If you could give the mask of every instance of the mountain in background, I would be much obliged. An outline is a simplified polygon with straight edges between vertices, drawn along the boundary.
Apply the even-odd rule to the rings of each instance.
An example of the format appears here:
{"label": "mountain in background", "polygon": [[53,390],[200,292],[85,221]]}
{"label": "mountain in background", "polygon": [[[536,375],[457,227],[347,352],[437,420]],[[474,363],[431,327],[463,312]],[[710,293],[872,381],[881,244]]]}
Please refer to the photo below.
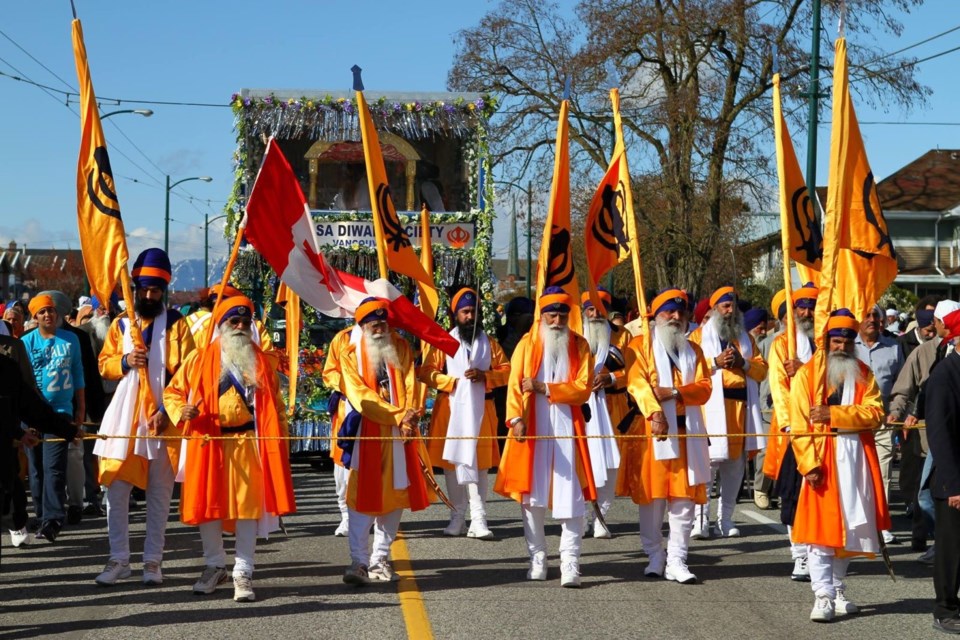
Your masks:
{"label": "mountain in background", "polygon": [[[204,286],[204,262],[202,258],[184,260],[174,264],[170,286],[171,293],[181,291],[196,291]],[[209,279],[211,284],[216,283],[222,275],[226,266],[226,257],[212,259],[209,268]]]}

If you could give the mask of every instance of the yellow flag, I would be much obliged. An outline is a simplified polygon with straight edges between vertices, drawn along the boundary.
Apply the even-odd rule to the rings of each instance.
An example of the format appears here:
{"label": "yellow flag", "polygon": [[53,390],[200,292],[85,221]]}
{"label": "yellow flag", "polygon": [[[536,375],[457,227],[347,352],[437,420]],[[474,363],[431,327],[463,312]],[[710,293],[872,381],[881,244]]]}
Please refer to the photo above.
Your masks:
{"label": "yellow flag", "polygon": [[616,135],[614,151],[608,168],[596,191],[587,214],[586,227],[586,255],[588,267],[591,300],[596,309],[604,309],[596,290],[603,276],[611,269],[627,259],[632,259],[635,284],[641,316],[647,316],[645,294],[642,283],[642,270],[633,204],[628,163],[623,136],[619,92],[615,87],[610,92]]}
{"label": "yellow flag", "polygon": [[281,282],[277,289],[276,300],[278,304],[285,303],[286,351],[288,362],[288,379],[289,383],[288,394],[288,410],[291,414],[296,408],[297,389],[299,370],[300,336],[301,319],[300,296],[288,287],[285,283]]}
{"label": "yellow flag", "polygon": [[[571,241],[570,216],[569,152],[568,101],[564,99],[561,104],[556,141],[554,170],[549,203],[537,265],[537,284],[536,295],[538,299],[545,288],[551,286],[561,287],[571,298],[570,329],[578,333],[582,332],[582,322],[579,289],[575,274]],[[535,304],[535,316],[532,330],[535,337],[539,335],[539,304]]]}
{"label": "yellow flag", "polygon": [[386,278],[388,269],[412,278],[425,288],[434,290],[432,294],[436,298],[435,283],[418,260],[405,229],[396,212],[386,174],[378,136],[362,91],[356,91],[358,114],[364,152],[370,197],[381,277]]}
{"label": "yellow flag", "polygon": [[[421,213],[421,249],[420,262],[431,283],[434,283],[432,244],[429,211],[424,204]],[[418,281],[419,304],[420,308],[431,320],[435,320],[439,302],[439,297],[434,286],[426,286]]]}
{"label": "yellow flag", "polygon": [[840,308],[848,308],[858,320],[862,320],[897,275],[896,255],[881,208],[872,172],[870,168],[849,90],[846,42],[844,38],[838,38],[835,47],[832,130],[831,139],[830,173],[824,229],[824,246],[821,284],[816,313],[816,331],[818,339],[823,339],[823,332],[830,311]]}
{"label": "yellow flag", "polygon": [[[104,305],[108,303],[129,260],[120,208],[89,69],[81,24],[78,18],[72,21],[72,37],[80,95],[81,121],[81,143],[78,160],[77,183],[77,206],[79,234],[85,268],[92,294]],[[129,310],[133,310],[132,300],[126,300]],[[124,286],[124,298],[128,296]]]}

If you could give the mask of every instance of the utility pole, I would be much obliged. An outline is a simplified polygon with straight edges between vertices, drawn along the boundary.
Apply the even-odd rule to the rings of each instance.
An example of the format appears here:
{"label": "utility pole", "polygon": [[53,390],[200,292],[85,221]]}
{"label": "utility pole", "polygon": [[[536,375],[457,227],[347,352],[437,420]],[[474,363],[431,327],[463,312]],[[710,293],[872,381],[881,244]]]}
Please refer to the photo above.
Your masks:
{"label": "utility pole", "polygon": [[807,151],[807,168],[806,175],[808,195],[811,201],[811,209],[816,220],[821,218],[817,205],[816,184],[817,152],[817,137],[819,90],[820,31],[821,27],[821,0],[813,0],[812,4],[813,14],[810,70],[808,132]]}

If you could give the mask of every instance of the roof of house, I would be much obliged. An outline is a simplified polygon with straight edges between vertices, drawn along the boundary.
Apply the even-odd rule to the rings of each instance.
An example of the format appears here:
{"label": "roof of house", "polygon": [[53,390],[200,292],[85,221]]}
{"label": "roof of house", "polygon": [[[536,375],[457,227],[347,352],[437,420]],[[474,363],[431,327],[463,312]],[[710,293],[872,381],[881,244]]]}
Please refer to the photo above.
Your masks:
{"label": "roof of house", "polygon": [[878,183],[877,190],[884,210],[944,212],[960,205],[960,150],[934,149],[917,158]]}

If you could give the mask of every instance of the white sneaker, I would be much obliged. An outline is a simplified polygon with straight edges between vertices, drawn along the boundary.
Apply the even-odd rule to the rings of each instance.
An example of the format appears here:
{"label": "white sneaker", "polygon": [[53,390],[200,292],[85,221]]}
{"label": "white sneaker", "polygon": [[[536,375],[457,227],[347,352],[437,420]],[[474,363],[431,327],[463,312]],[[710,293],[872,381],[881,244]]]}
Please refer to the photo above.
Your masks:
{"label": "white sneaker", "polygon": [[206,566],[197,582],[193,586],[193,594],[202,595],[212,594],[217,588],[221,584],[229,578],[229,575],[224,567],[218,567]]}
{"label": "white sneaker", "polygon": [[663,576],[668,580],[677,582],[680,584],[696,584],[697,580],[696,576],[690,571],[684,562],[678,560],[672,561],[667,565]]}
{"label": "white sneaker", "polygon": [[530,566],[527,575],[528,580],[544,581],[547,580],[547,573],[548,571],[546,555],[545,551],[541,551],[531,555]]}
{"label": "white sneaker", "polygon": [[835,612],[838,615],[846,615],[859,613],[859,609],[857,605],[846,598],[844,589],[837,589],[833,603]]}
{"label": "white sneaker", "polygon": [[131,570],[129,564],[110,559],[106,564],[103,571],[95,578],[95,582],[101,586],[112,586],[119,580],[131,577]]}
{"label": "white sneaker", "polygon": [[885,544],[889,545],[894,544],[898,544],[899,542],[897,538],[891,531],[887,530],[882,530],[882,537]]}
{"label": "white sneaker", "polygon": [[706,540],[711,539],[711,528],[709,523],[705,523],[702,527],[699,522],[695,522],[691,531],[691,539]]}
{"label": "white sneaker", "polygon": [[466,534],[468,538],[472,538],[482,540],[492,540],[496,537],[494,535],[487,526],[485,518],[472,518],[469,529]]}
{"label": "white sneaker", "polygon": [[31,532],[25,527],[19,530],[9,530],[13,547],[18,548],[22,546],[30,546],[35,540],[35,534]]}
{"label": "white sneaker", "polygon": [[390,582],[399,581],[400,578],[394,571],[391,564],[386,560],[370,565],[368,569],[368,577],[371,582]]}
{"label": "white sneaker", "polygon": [[255,593],[252,587],[252,576],[243,573],[233,574],[234,592],[234,602],[254,602],[256,599]]}
{"label": "white sneaker", "polygon": [[600,520],[596,520],[594,524],[593,533],[593,537],[597,539],[610,539],[613,537],[611,531],[605,526],[604,526]]}
{"label": "white sneaker", "polygon": [[819,596],[816,596],[815,603],[810,615],[811,621],[818,622],[829,622],[833,620],[835,616],[834,602],[829,596],[825,595]]}
{"label": "white sneaker", "polygon": [[158,562],[149,561],[144,563],[142,581],[144,585],[151,586],[158,586],[162,584],[163,578],[161,568],[161,564]]}
{"label": "white sneaker", "polygon": [[740,537],[741,535],[739,528],[738,529],[732,521],[727,523],[720,523],[719,527],[722,537],[733,538]]}
{"label": "white sneaker", "polygon": [[664,570],[666,562],[666,554],[661,550],[660,552],[650,556],[648,563],[644,571],[644,576],[652,578],[662,578],[664,574]]}
{"label": "white sneaker", "polygon": [[810,582],[810,574],[808,564],[808,560],[806,556],[802,557],[796,558],[793,570],[791,576],[791,580],[801,582]]}
{"label": "white sneaker", "polygon": [[343,517],[340,522],[334,533],[334,536],[339,537],[344,537],[348,536],[349,532],[349,521],[347,517]]}
{"label": "white sneaker", "polygon": [[344,583],[359,586],[367,585],[370,581],[367,566],[358,562],[353,562],[349,568],[345,570],[344,574],[342,579]]}
{"label": "white sneaker", "polygon": [[581,584],[578,562],[574,560],[569,560],[561,563],[561,586],[565,588],[580,588]]}
{"label": "white sneaker", "polygon": [[455,512],[451,517],[450,522],[447,527],[443,531],[443,535],[453,537],[460,537],[467,533],[467,527],[464,516],[461,515]]}

